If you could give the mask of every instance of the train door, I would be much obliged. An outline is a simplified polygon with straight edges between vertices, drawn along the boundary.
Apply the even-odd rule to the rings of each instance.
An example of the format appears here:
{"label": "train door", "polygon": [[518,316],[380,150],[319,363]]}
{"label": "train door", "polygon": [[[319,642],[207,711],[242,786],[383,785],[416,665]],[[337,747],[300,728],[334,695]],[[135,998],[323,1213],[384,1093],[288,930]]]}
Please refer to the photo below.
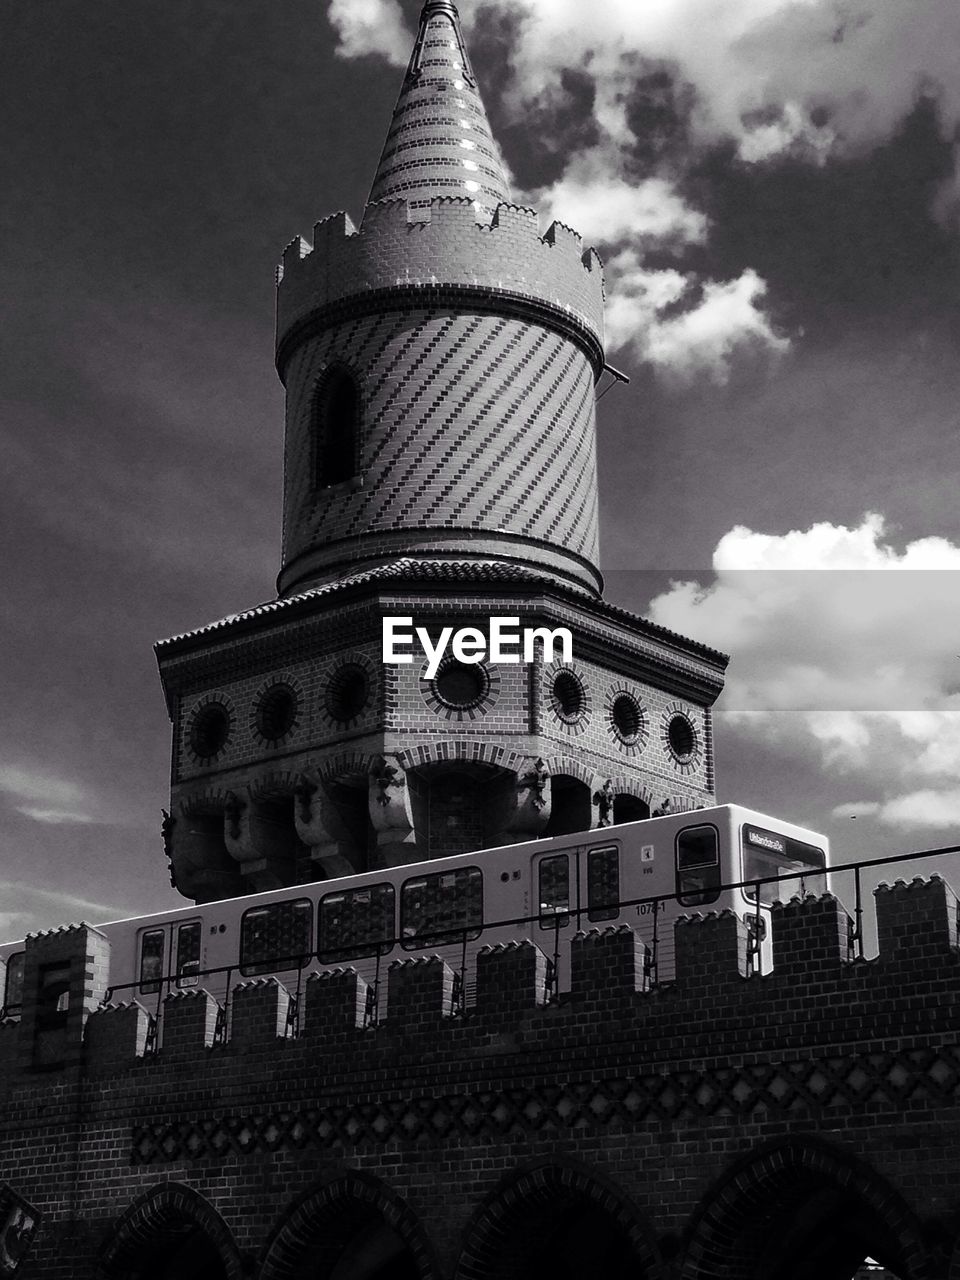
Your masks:
{"label": "train door", "polygon": [[554,996],[559,990],[569,990],[570,976],[569,961],[570,941],[575,931],[579,905],[578,855],[576,849],[535,855],[532,861],[532,881],[536,920],[530,927],[534,942],[547,957],[549,963],[548,988]]}
{"label": "train door", "polygon": [[162,997],[172,990],[185,989],[199,985],[203,965],[202,922],[196,919],[149,927],[139,930],[137,937],[137,971],[138,993],[142,995],[157,994]]}

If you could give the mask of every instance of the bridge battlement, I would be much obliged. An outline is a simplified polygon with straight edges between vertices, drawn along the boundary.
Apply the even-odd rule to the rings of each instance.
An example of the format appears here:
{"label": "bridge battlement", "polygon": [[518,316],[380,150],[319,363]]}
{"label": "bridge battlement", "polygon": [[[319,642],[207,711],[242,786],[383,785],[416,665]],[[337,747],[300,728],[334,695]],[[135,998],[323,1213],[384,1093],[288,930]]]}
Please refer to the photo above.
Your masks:
{"label": "bridge battlement", "polygon": [[[474,998],[465,1011],[457,998],[458,975],[437,955],[393,961],[386,969],[379,1016],[370,1017],[372,991],[362,976],[349,966],[308,977],[295,1020],[293,994],[272,975],[235,985],[226,1009],[202,986],[170,992],[162,1000],[159,1035],[152,1034],[151,998],[97,1007],[109,982],[103,936],[83,924],[27,939],[25,992],[21,1020],[0,1026],[0,1087],[10,1088],[34,1070],[83,1065],[98,1076],[203,1057],[210,1072],[228,1071],[234,1056],[274,1046],[290,1065],[301,1051],[360,1054],[369,1067],[396,1059],[399,1040],[413,1046],[410,1066],[427,1057],[478,1051],[494,1033],[512,1032],[530,1050],[552,1054],[559,1044],[589,1043],[615,1005],[620,1029],[642,1032],[645,1057],[652,1061],[670,1056],[679,1034],[695,1057],[708,1056],[718,1029],[737,1025],[741,1051],[766,1053],[830,1039],[840,1045],[850,1039],[850,1027],[868,1028],[870,1041],[949,1028],[960,1004],[956,895],[940,876],[876,889],[879,952],[873,960],[851,959],[852,922],[839,899],[829,894],[774,904],[772,911],[773,972],[749,976],[745,921],[730,911],[683,917],[674,928],[674,980],[656,985],[650,949],[627,923],[578,933],[570,939],[570,990],[551,1000],[551,957],[529,939],[482,948],[477,957]],[[70,986],[57,986],[59,1009],[51,1004],[49,954]]]}
{"label": "bridge battlement", "polygon": [[[106,1252],[138,1248],[145,1213],[166,1222],[170,1187],[192,1196],[187,1216],[224,1247],[261,1252],[270,1222],[283,1241],[300,1241],[310,1215],[350,1214],[356,1195],[397,1226],[405,1245],[436,1251],[425,1280],[498,1277],[497,1251],[528,1237],[546,1200],[601,1212],[644,1264],[642,1280],[715,1278],[714,1260],[775,1247],[777,1214],[789,1215],[810,1179],[866,1222],[864,1251],[912,1261],[900,1280],[956,1280],[948,1265],[960,1162],[954,1137],[960,1074],[957,898],[941,877],[876,889],[879,951],[873,959],[850,959],[853,922],[830,894],[775,904],[772,913],[772,973],[748,975],[745,922],[731,912],[692,914],[674,926],[675,980],[655,986],[651,951],[630,925],[618,924],[570,934],[569,992],[553,992],[550,946],[526,939],[480,948],[470,1007],[461,1009],[456,972],[439,956],[412,957],[386,967],[378,1017],[371,1017],[369,984],[350,966],[308,977],[298,1001],[273,975],[236,984],[224,1008],[201,986],[165,995],[157,1038],[150,1008],[160,993],[97,1008],[107,977],[102,935],[82,925],[29,938],[23,1020],[0,1025],[0,1094],[58,1197],[62,1147],[76,1143],[78,1177],[107,1188],[93,1230]],[[53,964],[69,976],[59,1066],[34,1052],[33,1036],[50,1036],[51,1001],[43,984]],[[143,1197],[118,1223],[132,1180]],[[769,1276],[762,1261],[734,1274]],[[290,1206],[291,1169],[304,1194]],[[442,1211],[434,1207],[440,1181],[447,1189]],[[224,1162],[234,1171],[222,1192]]]}
{"label": "bridge battlement", "polygon": [[604,291],[602,265],[595,249],[584,249],[580,234],[556,220],[541,235],[537,211],[516,205],[499,203],[490,222],[480,221],[471,199],[441,196],[413,210],[404,199],[368,204],[359,230],[342,211],[315,224],[312,245],[299,235],[286,247],[278,270],[277,359],[281,374],[303,331],[358,308],[390,309],[392,299],[395,306],[459,304],[495,310],[503,305],[524,308],[531,321],[563,320],[566,329],[588,350],[598,376],[602,363]]}

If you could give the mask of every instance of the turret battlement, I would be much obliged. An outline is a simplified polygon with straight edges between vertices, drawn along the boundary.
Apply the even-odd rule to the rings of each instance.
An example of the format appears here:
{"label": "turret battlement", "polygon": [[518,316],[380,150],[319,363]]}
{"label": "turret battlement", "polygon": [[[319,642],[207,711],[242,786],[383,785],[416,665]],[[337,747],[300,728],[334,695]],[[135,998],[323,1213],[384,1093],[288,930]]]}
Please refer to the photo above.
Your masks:
{"label": "turret battlement", "polygon": [[323,324],[344,309],[359,315],[368,307],[389,311],[392,297],[397,305],[408,306],[419,297],[432,306],[454,301],[461,307],[498,311],[519,308],[531,322],[559,323],[585,347],[598,376],[603,358],[603,278],[601,261],[593,248],[584,250],[581,235],[556,220],[541,235],[537,211],[505,202],[498,205],[490,222],[480,221],[472,200],[443,196],[417,208],[398,198],[368,205],[359,230],[344,212],[316,223],[312,245],[299,236],[287,246],[278,273],[277,360],[281,372],[304,329]]}

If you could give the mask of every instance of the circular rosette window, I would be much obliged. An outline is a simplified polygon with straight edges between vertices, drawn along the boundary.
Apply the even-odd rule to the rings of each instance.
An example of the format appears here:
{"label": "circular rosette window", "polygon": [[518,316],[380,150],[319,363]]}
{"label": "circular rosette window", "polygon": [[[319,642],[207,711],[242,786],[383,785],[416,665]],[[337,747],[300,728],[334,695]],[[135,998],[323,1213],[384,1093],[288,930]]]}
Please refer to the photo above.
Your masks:
{"label": "circular rosette window", "polygon": [[358,663],[346,663],[335,670],[329,679],[325,696],[325,708],[330,718],[339,724],[346,725],[356,720],[366,708],[370,699],[371,685],[369,676],[365,668]]}
{"label": "circular rosette window", "polygon": [[218,701],[210,701],[200,705],[194,712],[190,720],[188,732],[188,743],[191,753],[198,762],[204,764],[212,762],[221,753],[229,738],[232,726],[232,719],[229,707]]}
{"label": "circular rosette window", "polygon": [[648,724],[646,715],[638,697],[632,690],[622,687],[614,687],[608,694],[606,702],[607,732],[620,749],[630,755],[638,755],[645,745],[648,737]]}
{"label": "circular rosette window", "polygon": [[686,774],[696,769],[700,762],[701,752],[701,740],[696,725],[686,711],[677,707],[667,708],[664,724],[663,735],[666,748],[674,763],[675,768]]}
{"label": "circular rosette window", "polygon": [[575,672],[568,668],[563,668],[554,675],[550,689],[550,704],[554,712],[564,723],[574,724],[583,718],[587,710],[587,698],[583,682]]}
{"label": "circular rosette window", "polygon": [[484,714],[495,702],[499,692],[499,675],[482,663],[465,663],[448,654],[441,662],[435,676],[430,680],[421,674],[421,687],[428,703],[434,711],[450,719],[474,719]]}
{"label": "circular rosette window", "polygon": [[260,693],[255,709],[254,718],[256,732],[264,742],[275,744],[283,741],[292,731],[298,722],[299,699],[296,691],[289,683],[274,683]]}
{"label": "circular rosette window", "polygon": [[611,719],[615,732],[622,742],[632,745],[638,741],[643,731],[644,723],[643,713],[636,699],[628,693],[620,693],[614,698],[611,709]]}

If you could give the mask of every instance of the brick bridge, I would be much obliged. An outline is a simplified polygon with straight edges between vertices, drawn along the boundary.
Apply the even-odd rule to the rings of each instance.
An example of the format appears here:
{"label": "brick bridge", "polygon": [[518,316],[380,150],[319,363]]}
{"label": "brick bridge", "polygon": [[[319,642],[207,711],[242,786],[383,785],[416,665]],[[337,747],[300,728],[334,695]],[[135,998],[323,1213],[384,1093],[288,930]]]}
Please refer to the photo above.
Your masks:
{"label": "brick bridge", "polygon": [[[485,950],[479,957],[475,1010],[455,1015],[453,973],[436,957],[399,962],[389,972],[388,1015],[379,1026],[365,1026],[365,983],[350,968],[307,980],[297,1035],[287,1035],[289,994],[271,977],[244,983],[232,995],[228,1037],[214,999],[201,989],[166,997],[160,1050],[149,1049],[150,1014],[137,1003],[98,1008],[109,982],[109,942],[83,924],[28,939],[23,1017],[0,1027],[4,1111],[1,1177],[42,1212],[40,1227],[20,1273],[23,1280],[59,1277],[298,1280],[729,1280],[849,1280],[868,1256],[901,1280],[960,1280],[960,975],[956,897],[935,877],[876,891],[878,957],[849,961],[850,920],[835,897],[810,898],[774,908],[773,973],[746,977],[743,923],[730,913],[681,921],[676,928],[676,981],[644,992],[644,948],[628,926],[576,935],[569,993],[547,1004],[546,959],[529,941]],[[58,1021],[36,997],[51,973],[62,975]]]}

